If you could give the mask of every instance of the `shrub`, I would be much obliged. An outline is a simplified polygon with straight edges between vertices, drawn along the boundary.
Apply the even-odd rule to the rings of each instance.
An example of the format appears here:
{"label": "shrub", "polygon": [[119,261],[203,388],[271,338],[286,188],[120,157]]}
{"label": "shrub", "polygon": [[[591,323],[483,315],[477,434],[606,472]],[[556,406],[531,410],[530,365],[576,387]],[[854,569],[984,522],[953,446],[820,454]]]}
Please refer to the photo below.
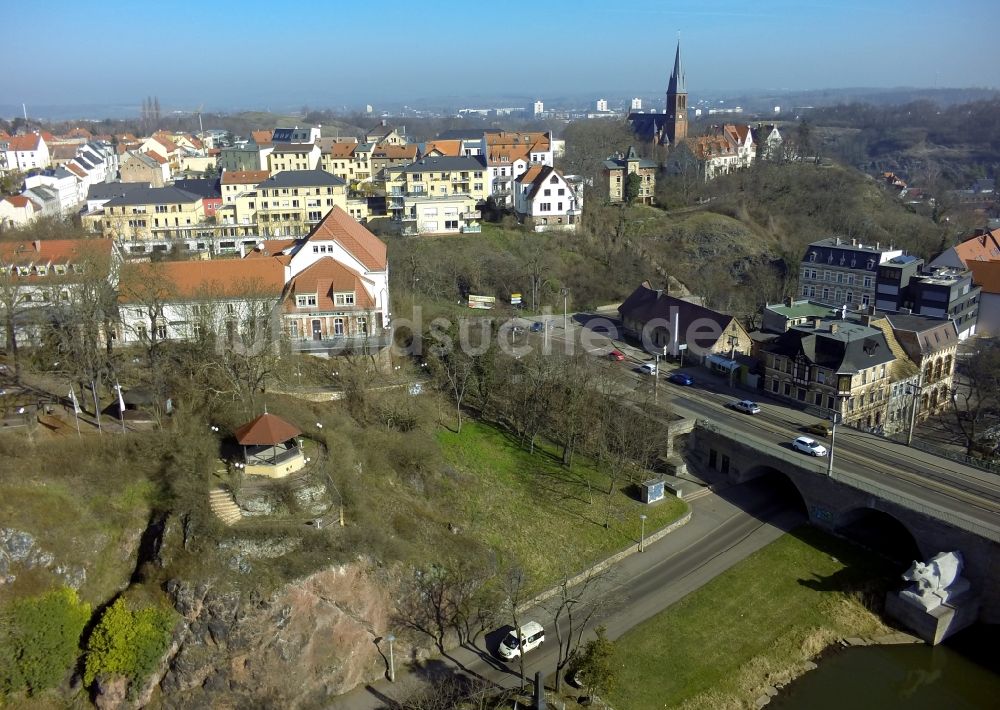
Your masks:
{"label": "shrub", "polygon": [[13,601],[3,615],[3,622],[0,626],[0,692],[9,693],[25,690],[30,694],[58,685],[72,666],[79,653],[79,643],[82,632],[91,615],[91,605],[80,601],[75,590],[68,588],[60,588],[40,596]]}
{"label": "shrub", "polygon": [[89,685],[99,676],[125,676],[133,684],[149,675],[168,646],[174,621],[174,613],[165,607],[150,606],[133,611],[128,608],[123,598],[119,598],[105,611],[87,642],[84,682]]}

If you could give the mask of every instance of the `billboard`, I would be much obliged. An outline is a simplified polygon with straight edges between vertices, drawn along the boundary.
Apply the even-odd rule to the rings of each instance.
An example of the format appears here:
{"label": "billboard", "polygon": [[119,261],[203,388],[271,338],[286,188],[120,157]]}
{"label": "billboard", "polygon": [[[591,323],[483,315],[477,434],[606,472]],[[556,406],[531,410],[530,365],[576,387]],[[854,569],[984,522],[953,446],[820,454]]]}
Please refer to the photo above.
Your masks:
{"label": "billboard", "polygon": [[481,309],[492,309],[495,303],[496,298],[492,296],[482,296],[470,294],[468,297],[468,305],[470,308]]}

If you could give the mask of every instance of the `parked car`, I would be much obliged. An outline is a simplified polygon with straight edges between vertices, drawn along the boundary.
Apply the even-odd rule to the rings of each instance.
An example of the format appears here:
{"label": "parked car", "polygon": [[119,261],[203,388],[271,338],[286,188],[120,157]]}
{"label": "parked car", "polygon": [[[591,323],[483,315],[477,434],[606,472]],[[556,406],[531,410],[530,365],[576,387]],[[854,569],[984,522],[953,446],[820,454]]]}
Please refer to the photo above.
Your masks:
{"label": "parked car", "polygon": [[690,386],[694,384],[694,378],[685,373],[675,372],[669,376],[668,380],[673,383],[683,386]]}
{"label": "parked car", "polygon": [[498,647],[499,654],[506,660],[511,660],[540,646],[544,641],[544,629],[538,622],[530,621],[521,626],[519,631],[511,630]]}
{"label": "parked car", "polygon": [[730,404],[731,408],[744,413],[752,415],[760,413],[761,409],[759,405],[755,402],[750,400],[741,400]]}
{"label": "parked car", "polygon": [[830,436],[832,429],[831,425],[825,422],[817,422],[803,427],[802,430],[806,432],[817,436],[828,437]]}
{"label": "parked car", "polygon": [[827,448],[813,439],[804,436],[793,439],[792,446],[793,449],[813,456],[820,457],[828,455]]}
{"label": "parked car", "polygon": [[541,322],[533,322],[529,328],[530,332],[536,333],[537,332],[541,332],[544,328],[543,323]]}
{"label": "parked car", "polygon": [[609,359],[620,362],[625,360],[625,355],[621,352],[617,350],[612,350],[608,355]]}
{"label": "parked car", "polygon": [[645,374],[652,375],[657,375],[657,364],[650,362],[646,362],[648,363],[643,363],[640,367],[640,371]]}

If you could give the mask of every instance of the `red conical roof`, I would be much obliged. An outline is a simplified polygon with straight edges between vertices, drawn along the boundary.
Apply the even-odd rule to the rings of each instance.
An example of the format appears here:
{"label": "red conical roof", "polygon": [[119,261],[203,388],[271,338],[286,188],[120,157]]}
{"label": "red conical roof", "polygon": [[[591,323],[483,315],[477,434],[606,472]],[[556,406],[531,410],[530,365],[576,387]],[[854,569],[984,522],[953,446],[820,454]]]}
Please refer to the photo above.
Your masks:
{"label": "red conical roof", "polygon": [[272,445],[284,442],[301,434],[301,430],[282,419],[272,414],[265,413],[236,430],[234,436],[240,445]]}

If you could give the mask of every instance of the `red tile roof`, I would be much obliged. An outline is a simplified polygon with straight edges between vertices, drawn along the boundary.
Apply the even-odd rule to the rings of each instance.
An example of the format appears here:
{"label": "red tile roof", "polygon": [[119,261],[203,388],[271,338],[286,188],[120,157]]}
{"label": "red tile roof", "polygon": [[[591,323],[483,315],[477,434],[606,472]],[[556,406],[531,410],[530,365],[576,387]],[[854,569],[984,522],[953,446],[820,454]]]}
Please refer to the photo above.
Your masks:
{"label": "red tile roof", "polygon": [[403,159],[416,160],[417,146],[414,144],[401,145],[379,144],[373,152],[372,157],[376,159],[380,158],[391,159]]}
{"label": "red tile roof", "polygon": [[967,263],[968,268],[972,271],[974,283],[982,287],[983,292],[991,294],[996,294],[1000,295],[1000,261],[982,261],[972,260]]}
{"label": "red tile roof", "polygon": [[345,142],[335,142],[326,147],[326,154],[335,158],[349,158],[353,157],[354,151],[358,144]]}
{"label": "red tile roof", "polygon": [[273,130],[260,130],[256,131],[251,131],[251,139],[259,146],[266,145],[270,145],[273,141]]}
{"label": "red tile roof", "polygon": [[306,239],[307,244],[312,239],[320,240],[329,239],[335,241],[364,264],[367,269],[374,271],[381,271],[387,268],[386,244],[360,224],[339,206],[334,206]]}
{"label": "red tile roof", "polygon": [[265,413],[248,423],[242,426],[234,432],[234,436],[240,445],[272,445],[282,443],[301,434],[301,430],[288,422],[272,414]]}
{"label": "red tile roof", "polygon": [[[112,252],[113,242],[109,239],[97,238],[93,239],[60,239],[27,241],[15,240],[0,242],[0,264],[8,265],[15,264],[22,266],[81,263],[90,254],[102,259],[109,258]],[[35,274],[26,277],[30,280],[38,280],[48,278],[58,278],[62,277],[51,272],[46,276]]]}
{"label": "red tile roof", "polygon": [[268,179],[270,175],[268,170],[248,171],[225,171],[222,176],[221,184],[226,185],[247,185],[249,184],[256,185]]}
{"label": "red tile roof", "polygon": [[365,288],[361,275],[333,258],[328,256],[320,259],[302,271],[290,282],[283,308],[285,312],[291,313],[304,312],[296,303],[295,295],[300,294],[317,294],[317,304],[308,308],[308,313],[317,313],[349,309],[350,307],[334,304],[334,293],[355,293],[355,308],[374,309],[374,300]]}
{"label": "red tile roof", "polygon": [[158,163],[162,165],[168,163],[167,159],[162,156],[154,151],[150,150],[144,154],[148,156],[154,160]]}
{"label": "red tile roof", "polygon": [[425,156],[434,153],[444,156],[461,156],[462,144],[462,140],[438,140],[428,141],[425,145]]}
{"label": "red tile roof", "polygon": [[954,247],[956,255],[969,267],[973,261],[991,261],[1000,260],[1000,228],[991,232],[985,232],[964,241]]}
{"label": "red tile roof", "polygon": [[40,149],[40,135],[33,133],[15,136],[9,140],[11,151],[34,151]]}
{"label": "red tile roof", "polygon": [[284,266],[275,259],[218,259],[158,263],[129,263],[122,268],[120,298],[124,302],[135,302],[140,299],[150,283],[163,283],[163,298],[187,299],[231,297],[236,298],[255,295],[275,297],[280,295],[284,287]]}
{"label": "red tile roof", "polygon": [[85,170],[75,163],[71,162],[66,165],[67,170],[71,171],[76,175],[81,178],[86,178],[87,174]]}
{"label": "red tile roof", "polygon": [[152,138],[162,146],[167,154],[169,154],[178,150],[177,146],[170,137],[164,134],[158,134],[153,134]]}
{"label": "red tile roof", "polygon": [[298,240],[293,237],[288,239],[273,239],[263,240],[257,243],[252,250],[248,251],[244,258],[264,258],[273,256],[277,258],[281,257],[281,252],[297,244]]}
{"label": "red tile roof", "polygon": [[10,196],[7,196],[3,199],[18,208],[24,208],[30,203],[34,205],[26,196],[22,195],[14,195]]}

